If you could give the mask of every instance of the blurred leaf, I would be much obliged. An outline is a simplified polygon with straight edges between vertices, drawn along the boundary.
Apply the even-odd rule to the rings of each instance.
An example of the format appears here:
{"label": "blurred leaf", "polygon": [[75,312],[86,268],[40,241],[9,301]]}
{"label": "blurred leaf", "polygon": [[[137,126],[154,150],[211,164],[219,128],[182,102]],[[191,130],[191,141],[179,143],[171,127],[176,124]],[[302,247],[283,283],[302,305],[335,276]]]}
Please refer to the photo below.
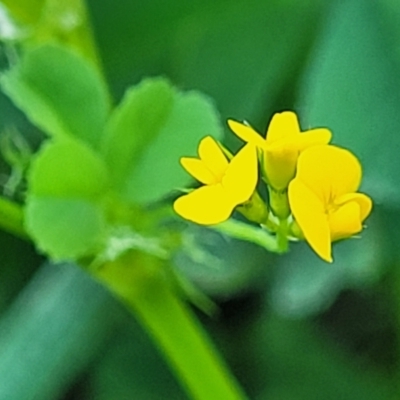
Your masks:
{"label": "blurred leaf", "polygon": [[29,193],[40,196],[71,197],[81,197],[90,200],[97,200],[99,195],[103,194],[108,187],[108,172],[105,165],[99,156],[81,142],[70,140],[63,140],[54,142],[48,141],[36,155],[28,175],[29,185]]}
{"label": "blurred leaf", "polygon": [[189,225],[183,232],[181,250],[175,255],[174,264],[177,270],[203,292],[210,296],[220,299],[228,299],[264,286],[273,255],[261,247],[253,243],[235,239],[210,229],[193,225]]}
{"label": "blurred leaf", "polygon": [[128,86],[134,82],[138,82],[145,76],[162,75],[167,74],[171,76],[168,66],[170,61],[176,59],[171,47],[174,41],[173,35],[176,30],[180,20],[186,13],[196,10],[201,10],[211,2],[210,0],[202,1],[201,5],[183,0],[177,0],[166,2],[162,0],[154,0],[150,2],[143,2],[137,3],[130,0],[120,0],[116,8],[114,0],[104,0],[100,2],[96,0],[88,0],[87,2],[99,46],[102,50],[102,59],[104,63],[106,72],[118,98],[122,96]]}
{"label": "blurred leaf", "polygon": [[382,235],[377,219],[373,218],[370,222],[370,227],[363,232],[360,238],[349,239],[333,244],[334,263],[330,264],[320,259],[305,242],[293,243],[289,254],[277,260],[278,265],[273,274],[270,295],[270,305],[278,314],[292,318],[305,318],[319,314],[327,309],[336,299],[343,290],[350,289],[358,289],[376,284],[381,277],[383,272],[381,262],[384,258],[384,243],[385,239]]}
{"label": "blurred leaf", "polygon": [[57,0],[47,0],[39,21],[33,34],[33,38],[36,43],[54,42],[55,40],[67,47],[74,49],[79,53],[96,68],[101,75],[102,71],[101,64],[92,33],[90,24],[87,13],[85,0],[64,0],[61,2]]}
{"label": "blurred leaf", "polygon": [[1,1],[0,3],[0,41],[6,45],[7,44],[15,43],[19,40],[23,40],[26,36],[26,30],[17,23],[15,16],[15,14],[11,15],[8,8],[7,9]]}
{"label": "blurred leaf", "polygon": [[105,217],[103,213],[102,202],[107,189],[107,172],[101,160],[87,147],[77,141],[65,140],[46,144],[33,161],[28,177],[29,189],[25,211],[26,227],[40,249],[55,259],[75,259],[95,250],[100,243],[105,233]]}
{"label": "blurred leaf", "polygon": [[333,141],[340,146],[347,147],[360,158],[365,170],[365,180],[364,189],[378,203],[397,205],[400,199],[400,183],[399,178],[400,160],[398,156],[400,123],[400,73],[394,68],[392,56],[386,49],[387,40],[381,32],[375,3],[371,1],[350,0],[346,2],[338,2],[334,3],[323,33],[311,59],[309,68],[303,85],[300,103],[307,126],[328,126],[333,132]]}
{"label": "blurred leaf", "polygon": [[223,116],[245,119],[260,117],[267,122],[274,107],[283,100],[283,107],[288,107],[293,99],[295,81],[302,67],[320,24],[320,15],[326,6],[326,2],[311,0],[299,2],[291,0],[283,1],[237,1],[231,2],[214,2],[208,8],[204,7],[180,20],[177,26],[174,39],[174,73],[187,85],[203,90],[213,96],[220,106]]}
{"label": "blurred leaf", "polygon": [[33,273],[42,262],[42,259],[35,252],[33,245],[25,240],[21,240],[3,231],[0,231],[0,245],[3,250],[0,271],[0,313],[2,313],[12,300],[30,279]]}
{"label": "blurred leaf", "polygon": [[390,388],[390,381],[379,374],[359,359],[352,358],[347,354],[336,344],[331,343],[317,334],[307,322],[289,321],[270,316],[260,323],[258,345],[266,350],[260,356],[259,365],[265,365],[260,378],[269,379],[263,395],[257,399],[276,400],[286,399],[295,400],[338,400],[353,400],[357,399],[368,400],[387,400],[396,398]]}
{"label": "blurred leaf", "polygon": [[377,20],[378,27],[386,42],[390,57],[394,58],[397,64],[397,69],[400,69],[400,3],[396,0],[378,0],[374,3],[375,11],[379,17]]}
{"label": "blurred leaf", "polygon": [[133,78],[136,82],[145,74],[166,74],[180,85],[204,91],[215,99],[224,118],[230,117],[268,120],[273,109],[277,107],[287,107],[291,104],[298,74],[302,68],[320,25],[321,15],[329,2],[321,0],[307,0],[300,2],[293,0],[276,1],[240,0],[206,0],[201,2],[188,2],[184,0],[176,0],[168,3],[158,0],[137,4],[128,0],[121,0],[117,10],[112,0],[99,2],[88,0],[108,76],[115,91],[119,94]]}
{"label": "blurred leaf", "polygon": [[81,139],[96,148],[100,141],[108,111],[108,99],[106,89],[96,71],[89,63],[71,51],[56,45],[44,45],[27,52],[16,66],[2,76],[0,82],[3,90],[27,115],[32,122],[51,136],[58,137],[75,137]]}
{"label": "blurred leaf", "polygon": [[94,253],[102,243],[106,232],[106,223],[102,210],[92,203],[81,199],[70,199],[62,198],[30,196],[25,210],[26,226],[27,230],[33,238],[38,248],[55,260],[73,260],[86,255]]}
{"label": "blurred leaf", "polygon": [[114,110],[108,123],[106,129],[103,146],[105,157],[113,177],[114,185],[119,186],[123,186],[125,182],[127,174],[145,148],[154,138],[159,132],[168,117],[172,107],[173,101],[173,92],[168,82],[161,78],[155,79],[147,79],[137,86],[127,90],[124,98],[120,105]]}
{"label": "blurred leaf", "polygon": [[164,400],[168,398],[176,400],[181,399],[187,399],[172,374],[148,337],[143,330],[134,320],[130,320],[123,328],[117,332],[112,341],[109,342],[106,350],[90,372],[89,383],[89,398],[100,400],[138,399],[153,400]]}
{"label": "blurred leaf", "polygon": [[22,22],[29,24],[36,23],[40,16],[44,5],[46,0],[2,0],[1,2],[6,5],[9,10],[13,15],[16,18]]}
{"label": "blurred leaf", "polygon": [[103,353],[104,347],[116,326],[120,323],[124,315],[120,307],[108,293],[77,267],[69,264],[47,265],[40,269],[4,315],[0,321],[0,373],[2,377],[0,387],[0,398],[10,400],[52,400],[62,398],[66,391],[94,361],[99,353]]}
{"label": "blurred leaf", "polygon": [[205,96],[196,92],[180,93],[165,80],[160,78],[146,80],[128,92],[120,107],[113,114],[108,130],[108,135],[105,145],[105,153],[111,170],[122,184],[121,190],[124,197],[133,202],[146,203],[158,200],[175,188],[183,187],[190,181],[190,177],[179,164],[179,157],[195,154],[198,143],[203,136],[210,135],[217,139],[221,138],[222,132],[218,114],[212,102]]}

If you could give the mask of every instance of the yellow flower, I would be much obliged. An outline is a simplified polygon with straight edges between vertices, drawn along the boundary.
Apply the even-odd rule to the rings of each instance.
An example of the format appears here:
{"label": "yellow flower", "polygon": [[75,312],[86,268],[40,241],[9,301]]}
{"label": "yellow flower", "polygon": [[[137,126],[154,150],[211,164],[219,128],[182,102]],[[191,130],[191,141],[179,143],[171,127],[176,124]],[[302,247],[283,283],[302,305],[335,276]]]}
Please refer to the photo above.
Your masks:
{"label": "yellow flower", "polygon": [[297,160],[300,152],[311,146],[321,144],[328,144],[331,138],[331,132],[327,129],[323,128],[319,128],[301,132],[296,114],[291,111],[286,111],[274,115],[269,125],[265,140],[251,127],[233,120],[228,120],[228,125],[235,134],[245,142],[254,144],[257,147],[262,150],[263,171],[269,185],[277,191],[282,191],[286,189],[290,181],[295,175]]}
{"label": "yellow flower", "polygon": [[298,161],[296,177],[290,182],[288,190],[289,201],[292,213],[305,238],[315,252],[325,261],[332,262],[331,249],[331,242],[358,234],[362,229],[362,223],[370,213],[372,208],[372,200],[364,194],[356,192],[360,185],[362,174],[361,166],[357,158],[349,151],[335,146],[327,145],[320,145],[309,148],[300,155]]}
{"label": "yellow flower", "polygon": [[229,162],[220,147],[212,137],[206,136],[200,143],[198,151],[199,158],[182,157],[180,161],[182,165],[192,176],[205,185],[177,199],[173,206],[176,213],[188,220],[205,225],[217,224],[228,219],[235,207],[249,200],[255,189],[258,177],[257,166],[257,154],[255,146],[248,144],[241,149],[233,159]]}

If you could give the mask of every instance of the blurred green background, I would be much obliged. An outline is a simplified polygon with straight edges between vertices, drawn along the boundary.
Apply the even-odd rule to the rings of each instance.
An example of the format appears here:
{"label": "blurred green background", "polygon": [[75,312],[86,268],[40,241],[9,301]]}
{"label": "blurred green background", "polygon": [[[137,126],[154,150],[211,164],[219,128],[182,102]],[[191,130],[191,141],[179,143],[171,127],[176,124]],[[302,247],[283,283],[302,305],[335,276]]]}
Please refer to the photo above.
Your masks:
{"label": "blurred green background", "polygon": [[[398,245],[400,213],[400,2],[393,0],[272,0],[134,1],[88,0],[87,5],[105,74],[115,100],[120,100],[126,87],[147,76],[164,75],[181,89],[199,89],[213,98],[224,120],[229,117],[250,122],[262,132],[274,112],[292,108],[298,112],[302,127],[327,126],[333,131],[333,143],[350,149],[361,159],[364,169],[363,189],[374,199],[374,210],[361,239],[348,240],[334,246],[335,264],[329,265],[318,259],[304,243],[292,244],[289,255],[273,256],[254,245],[229,239],[205,228],[187,226],[183,248],[175,257],[175,267],[220,305],[220,312],[212,317],[197,313],[251,399],[282,400],[356,399],[367,400],[394,399],[400,397],[400,308],[400,254]],[[139,326],[111,296],[73,265],[52,265],[37,254],[32,245],[1,232],[0,305],[0,400],[94,399],[99,400],[141,399],[145,400],[182,399],[186,398],[162,359]],[[34,147],[42,137],[4,95],[0,95],[0,122],[2,131],[16,127]],[[6,67],[12,57],[10,46],[2,44],[1,51],[2,68]],[[2,160],[0,182],[3,188],[11,171]],[[225,144],[233,150],[240,143],[226,130]]]}

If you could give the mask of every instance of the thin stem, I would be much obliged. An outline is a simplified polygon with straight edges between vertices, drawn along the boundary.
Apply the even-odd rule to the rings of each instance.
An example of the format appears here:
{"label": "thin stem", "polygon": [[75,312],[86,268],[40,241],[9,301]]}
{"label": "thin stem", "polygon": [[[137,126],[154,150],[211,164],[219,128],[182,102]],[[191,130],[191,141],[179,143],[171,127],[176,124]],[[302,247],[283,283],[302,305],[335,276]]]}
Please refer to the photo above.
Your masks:
{"label": "thin stem", "polygon": [[23,225],[23,211],[21,206],[16,203],[1,196],[0,197],[0,228],[21,238],[26,239],[28,238]]}
{"label": "thin stem", "polygon": [[153,268],[154,258],[149,262],[149,256],[142,253],[132,252],[121,259],[108,264],[94,273],[96,277],[122,300],[142,325],[158,347],[178,379],[191,398],[198,400],[220,399],[229,400],[242,400],[247,398],[229,371],[199,323],[186,305],[174,292],[162,275]]}
{"label": "thin stem", "polygon": [[289,229],[288,220],[283,218],[280,222],[279,227],[277,233],[277,242],[280,254],[288,251],[288,237]]}
{"label": "thin stem", "polygon": [[212,226],[212,230],[213,229],[232,237],[238,239],[255,243],[262,247],[271,252],[279,253],[281,252],[281,248],[278,243],[276,237],[270,234],[263,228],[257,227],[232,219],[231,219],[217,225]]}

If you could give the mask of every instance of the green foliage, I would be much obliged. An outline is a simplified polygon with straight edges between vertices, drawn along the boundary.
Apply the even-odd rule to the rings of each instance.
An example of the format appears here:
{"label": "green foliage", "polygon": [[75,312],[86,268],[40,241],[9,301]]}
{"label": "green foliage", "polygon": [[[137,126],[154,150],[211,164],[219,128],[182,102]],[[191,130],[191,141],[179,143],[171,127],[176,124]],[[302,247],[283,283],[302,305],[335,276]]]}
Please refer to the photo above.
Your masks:
{"label": "green foliage", "polygon": [[[75,259],[102,252],[106,243],[149,250],[172,243],[181,245],[173,260],[180,275],[218,302],[219,312],[214,318],[202,318],[250,398],[277,400],[325,399],[376,400],[396,398],[398,393],[399,287],[399,135],[400,7],[395,0],[351,0],[339,2],[280,0],[268,2],[236,0],[189,2],[183,0],[142,2],[87,1],[109,85],[120,103],[113,106],[103,80],[90,62],[66,47],[83,37],[74,36],[84,20],[61,17],[82,16],[73,0],[54,8],[56,1],[4,1],[20,23],[37,24],[41,44],[48,39],[60,42],[31,48],[23,42],[16,59],[13,47],[1,47],[11,67],[0,76],[0,87],[35,125],[50,137],[33,157],[23,188],[26,183],[25,226],[40,251],[57,260]],[[209,134],[222,140],[222,128],[213,101],[199,92],[181,92],[170,81],[179,87],[194,88],[212,96],[224,118],[246,119],[263,131],[273,111],[297,108],[304,128],[318,125],[332,128],[334,141],[359,155],[366,175],[362,189],[373,197],[375,209],[362,238],[335,244],[335,264],[326,266],[302,243],[292,243],[290,255],[274,256],[251,243],[238,242],[213,231],[184,224],[163,224],[166,212],[154,213],[155,203],[173,191],[189,184],[189,178],[179,166],[179,157],[194,155],[200,138]],[[59,398],[76,382],[76,397],[109,400],[124,398],[164,399],[183,396],[151,344],[137,327],[119,325],[123,334],[107,341],[115,312],[107,296],[69,265],[46,267],[23,289],[39,263],[28,244],[13,240],[0,234],[2,253],[0,300],[4,310],[19,289],[22,295],[0,320],[0,397],[14,400]],[[9,121],[30,141],[37,133],[0,94],[0,135]],[[20,205],[0,200],[0,225],[22,226]],[[135,230],[137,220],[157,228],[147,243]],[[0,185],[9,177],[8,165],[0,162]],[[115,222],[126,221],[121,237],[116,237]],[[145,78],[158,74],[169,78]],[[127,220],[110,217],[118,213]]]}
{"label": "green foliage", "polygon": [[[378,203],[398,203],[400,196],[400,183],[399,179],[400,159],[398,155],[398,133],[400,129],[400,115],[398,111],[400,100],[400,82],[398,71],[393,68],[394,54],[387,51],[386,44],[392,41],[380,34],[376,6],[368,2],[361,8],[356,0],[336,7],[312,57],[312,63],[305,77],[301,94],[301,104],[306,125],[327,126],[333,131],[333,141],[353,151],[361,159],[364,169],[364,188]],[[358,18],[351,17],[355,11]]]}
{"label": "green foliage", "polygon": [[374,228],[378,222],[378,218],[370,218],[370,226],[363,234],[362,239],[351,239],[334,245],[335,262],[333,268],[314,254],[311,249],[301,244],[293,245],[290,253],[285,258],[277,260],[277,268],[271,280],[272,284],[270,296],[270,306],[280,315],[293,318],[304,318],[319,314],[327,309],[332,305],[343,290],[362,289],[378,283],[382,275],[382,268],[378,266],[384,257],[383,250],[383,240],[378,229]]}
{"label": "green foliage", "polygon": [[165,80],[160,78],[146,80],[126,93],[123,102],[116,109],[111,117],[107,132],[104,148],[105,156],[116,183],[120,188],[123,197],[132,202],[145,203],[157,200],[169,193],[171,189],[185,186],[189,181],[189,177],[183,170],[179,164],[179,158],[184,155],[194,155],[194,150],[201,138],[208,134],[220,139],[222,135],[222,128],[216,111],[211,101],[205,96],[197,92],[181,93],[175,89]]}
{"label": "green foliage", "polygon": [[147,79],[137,86],[127,91],[120,105],[115,108],[107,124],[103,147],[102,149],[110,169],[114,185],[121,190],[126,183],[126,178],[130,170],[134,168],[136,160],[145,150],[148,143],[154,140],[165,122],[173,104],[173,95],[171,87],[163,78]]}
{"label": "green foliage", "polygon": [[63,140],[59,141],[51,142],[46,143],[36,155],[29,172],[29,193],[40,196],[69,197],[81,197],[93,201],[98,200],[98,196],[104,193],[108,187],[108,172],[106,167],[101,158],[89,148],[82,143],[74,140]]}
{"label": "green foliage", "polygon": [[43,45],[26,53],[18,64],[10,71],[3,75],[0,82],[3,90],[14,101],[16,105],[24,111],[31,121],[49,135],[57,138],[73,137],[83,140],[95,148],[99,146],[109,106],[107,93],[103,83],[95,70],[89,63],[73,52],[57,45]]}
{"label": "green foliage", "polygon": [[[3,378],[0,387],[0,398],[11,400],[33,399],[52,400],[62,397],[65,390],[71,380],[97,358],[97,353],[107,342],[124,315],[121,308],[109,294],[75,265],[69,264],[56,265],[48,263],[38,270],[35,276],[26,287],[22,288],[22,296],[8,310],[7,314],[2,316],[0,338],[0,370]],[[19,271],[22,276],[24,271]]]}
{"label": "green foliage", "polygon": [[[261,121],[265,123],[269,118],[268,114],[277,111],[277,107],[287,107],[285,96],[290,98],[294,94],[291,86],[302,69],[311,44],[319,25],[319,17],[325,6],[321,0],[306,0],[301,2],[291,0],[287,1],[255,1],[213,2],[180,22],[177,28],[179,34],[185,37],[176,46],[173,41],[172,48],[178,60],[179,77],[184,82],[211,94],[220,105],[223,116],[239,119],[252,119],[253,124]],[[226,56],[219,57],[222,50]]]}
{"label": "green foliage", "polygon": [[[175,91],[173,106],[158,135],[138,160],[135,166],[128,175],[128,181],[125,190],[128,198],[143,203],[156,200],[169,192],[173,188],[178,188],[187,185],[190,179],[178,162],[181,155],[193,155],[196,146],[205,133],[219,140],[222,135],[222,128],[213,104],[202,94],[195,92],[180,93]],[[168,168],[164,169],[167,164]]]}
{"label": "green foliage", "polygon": [[[96,2],[91,0],[94,25],[98,24],[97,39],[103,50],[103,61],[114,92],[121,93],[132,78],[139,80],[143,74],[168,74],[181,85],[201,90],[210,95],[215,99],[224,118],[251,119],[253,123],[268,120],[270,113],[276,111],[276,107],[288,107],[294,96],[293,87],[303,66],[311,45],[316,37],[321,20],[321,13],[328,7],[328,2],[317,0],[305,0],[300,2],[295,0],[273,1],[246,0],[188,2],[177,0],[166,3],[159,0],[143,3],[137,7],[128,0],[121,0],[118,10],[111,1]],[[132,15],[135,15],[135,24],[132,24]],[[135,41],[132,46],[132,38],[141,38]],[[120,40],[114,41],[116,35]],[[122,62],[121,53],[125,58]]]}
{"label": "green foliage", "polygon": [[22,22],[30,24],[37,22],[37,21],[40,16],[45,0],[3,0],[2,3],[7,6],[15,17]]}
{"label": "green foliage", "polygon": [[93,204],[82,199],[73,199],[31,196],[27,204],[25,214],[27,230],[35,241],[38,248],[55,260],[74,260],[86,255],[91,255],[100,250],[105,238],[105,223],[104,216],[100,208]]}
{"label": "green foliage", "polygon": [[105,219],[103,208],[104,197],[108,188],[108,179],[107,170],[101,159],[89,148],[82,143],[68,139],[60,140],[53,142],[47,143],[37,155],[30,169],[28,179],[29,189],[25,214],[27,230],[36,241],[39,248],[55,259],[76,259],[81,256],[92,253],[98,248],[105,235]]}
{"label": "green foliage", "polygon": [[28,173],[28,188],[25,214],[27,231],[34,239],[39,249],[55,259],[75,259],[87,255],[92,255],[104,246],[108,229],[113,222],[106,216],[114,214],[116,205],[109,198],[122,197],[125,208],[137,203],[144,204],[158,200],[176,188],[186,185],[189,179],[178,163],[179,155],[192,154],[204,132],[220,139],[222,130],[214,104],[205,96],[196,92],[181,93],[164,78],[148,79],[127,91],[125,98],[107,120],[107,95],[94,69],[83,59],[67,49],[52,45],[45,45],[26,52],[19,63],[0,79],[4,90],[38,127],[43,129],[52,137],[34,157]]}

